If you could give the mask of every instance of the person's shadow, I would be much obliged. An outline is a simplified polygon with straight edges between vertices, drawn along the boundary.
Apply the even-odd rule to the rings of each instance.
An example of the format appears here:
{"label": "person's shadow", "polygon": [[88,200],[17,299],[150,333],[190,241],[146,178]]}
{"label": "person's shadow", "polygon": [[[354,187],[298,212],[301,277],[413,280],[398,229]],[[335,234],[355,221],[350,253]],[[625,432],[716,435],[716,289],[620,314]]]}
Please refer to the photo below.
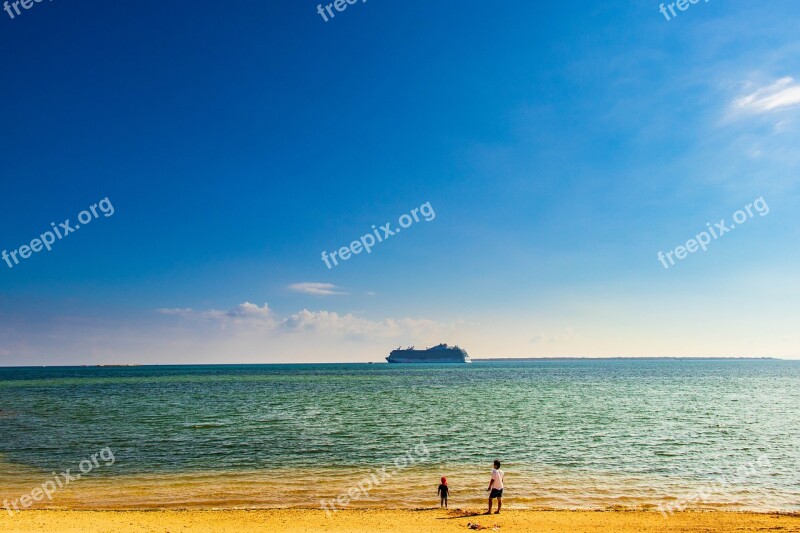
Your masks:
{"label": "person's shadow", "polygon": [[464,518],[480,516],[486,516],[485,511],[474,511],[459,509],[452,509],[448,511],[449,516],[443,517],[439,517],[436,519],[443,520],[460,519]]}

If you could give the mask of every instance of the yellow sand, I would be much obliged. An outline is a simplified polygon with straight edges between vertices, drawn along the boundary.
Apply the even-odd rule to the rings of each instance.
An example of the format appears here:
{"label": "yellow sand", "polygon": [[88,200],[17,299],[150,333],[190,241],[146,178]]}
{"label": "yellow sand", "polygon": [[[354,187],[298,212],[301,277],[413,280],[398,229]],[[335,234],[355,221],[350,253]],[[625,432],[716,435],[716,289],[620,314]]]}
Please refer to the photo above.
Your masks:
{"label": "yellow sand", "polygon": [[678,531],[682,532],[733,531],[739,532],[760,531],[800,532],[800,515],[788,515],[714,511],[708,512],[678,512],[666,518],[656,512],[632,511],[544,511],[512,510],[489,516],[458,510],[342,510],[330,517],[320,510],[286,509],[269,510],[174,511],[26,511],[10,517],[5,513],[0,519],[0,532],[112,533],[121,532],[197,533],[262,532],[384,532],[413,533],[469,531],[467,523],[476,523],[493,531],[492,526],[499,526],[499,532],[579,532],[608,531],[621,533]]}

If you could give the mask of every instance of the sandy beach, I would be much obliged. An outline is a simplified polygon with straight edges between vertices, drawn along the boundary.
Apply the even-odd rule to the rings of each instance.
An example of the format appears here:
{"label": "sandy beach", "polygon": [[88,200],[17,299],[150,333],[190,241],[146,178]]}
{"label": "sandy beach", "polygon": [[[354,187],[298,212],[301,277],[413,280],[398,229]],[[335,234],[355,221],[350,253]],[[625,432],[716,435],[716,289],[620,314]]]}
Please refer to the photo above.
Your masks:
{"label": "sandy beach", "polygon": [[498,515],[479,515],[479,510],[343,510],[329,517],[322,510],[288,509],[271,510],[175,511],[26,511],[12,517],[4,514],[0,520],[0,530],[11,533],[54,531],[61,533],[164,532],[276,532],[313,532],[318,531],[341,532],[434,532],[471,531],[467,524],[476,524],[490,531],[523,531],[556,532],[601,531],[626,532],[767,531],[800,532],[800,515],[734,512],[679,512],[666,518],[656,512],[630,511],[551,511],[511,510]]}

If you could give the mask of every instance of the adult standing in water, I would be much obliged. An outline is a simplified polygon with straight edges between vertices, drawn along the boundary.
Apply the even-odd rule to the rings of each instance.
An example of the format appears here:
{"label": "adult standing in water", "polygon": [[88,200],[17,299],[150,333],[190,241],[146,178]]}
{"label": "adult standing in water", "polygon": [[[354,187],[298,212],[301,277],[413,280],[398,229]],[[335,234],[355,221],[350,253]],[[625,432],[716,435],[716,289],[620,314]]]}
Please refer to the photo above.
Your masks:
{"label": "adult standing in water", "polygon": [[493,464],[494,464],[488,489],[486,490],[490,492],[488,503],[488,510],[487,514],[491,514],[492,510],[492,502],[494,498],[497,498],[498,505],[497,506],[497,510],[495,514],[499,514],[502,506],[502,498],[504,486],[503,480],[504,476],[504,472],[500,468],[501,464],[499,460],[495,460]]}

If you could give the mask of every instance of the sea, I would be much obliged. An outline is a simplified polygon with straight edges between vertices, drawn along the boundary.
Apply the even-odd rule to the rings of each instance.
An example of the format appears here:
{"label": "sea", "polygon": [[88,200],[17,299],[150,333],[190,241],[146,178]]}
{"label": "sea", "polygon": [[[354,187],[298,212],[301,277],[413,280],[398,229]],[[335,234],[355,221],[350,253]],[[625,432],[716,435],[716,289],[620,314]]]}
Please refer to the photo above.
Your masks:
{"label": "sea", "polygon": [[713,509],[769,511],[800,511],[800,361],[765,359],[573,359],[439,365],[346,364],[0,368],[0,500],[27,502],[29,508],[74,509],[383,508],[438,508],[436,489],[444,475],[449,480],[451,509],[484,506],[493,462],[496,458],[505,472],[504,507],[547,509]]}

